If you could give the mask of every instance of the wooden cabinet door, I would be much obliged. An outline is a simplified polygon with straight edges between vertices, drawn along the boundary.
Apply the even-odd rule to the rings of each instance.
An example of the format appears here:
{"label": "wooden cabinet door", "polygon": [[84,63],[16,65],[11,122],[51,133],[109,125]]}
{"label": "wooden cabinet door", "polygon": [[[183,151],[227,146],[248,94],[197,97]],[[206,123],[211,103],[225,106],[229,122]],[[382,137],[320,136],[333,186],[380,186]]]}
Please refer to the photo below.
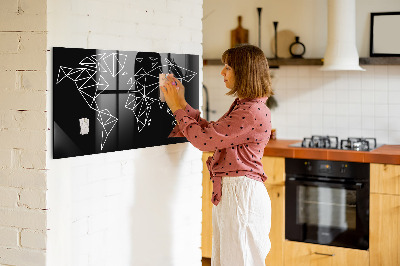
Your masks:
{"label": "wooden cabinet door", "polygon": [[264,156],[261,161],[262,162],[264,171],[267,176],[266,184],[280,185],[284,185],[285,183],[285,158],[281,157],[276,157]]}
{"label": "wooden cabinet door", "polygon": [[206,160],[207,162],[208,157],[214,154],[210,152],[205,152],[202,157],[203,165],[203,179],[202,184],[203,188],[202,197],[202,234],[201,238],[202,246],[202,257],[211,258],[212,250],[212,207],[213,205],[211,201],[212,191],[212,182],[210,181],[210,177],[208,169],[206,165]]}
{"label": "wooden cabinet door", "polygon": [[265,183],[269,196],[271,200],[271,228],[269,236],[271,243],[271,249],[268,254],[266,258],[266,266],[272,266],[283,265],[284,236],[285,232],[285,225],[284,221],[285,215],[285,186],[280,186],[270,185]]}
{"label": "wooden cabinet door", "polygon": [[396,195],[400,195],[400,165],[380,164],[374,164],[370,163],[370,189],[371,193],[379,193]]}
{"label": "wooden cabinet door", "polygon": [[378,266],[382,265],[387,266],[396,266],[400,265],[400,196],[394,195],[388,195],[371,193],[370,198],[370,256],[371,266]]}
{"label": "wooden cabinet door", "polygon": [[368,251],[345,248],[321,245],[312,244],[285,240],[284,247],[285,245],[285,260],[284,265],[287,266],[369,266],[369,253]]}

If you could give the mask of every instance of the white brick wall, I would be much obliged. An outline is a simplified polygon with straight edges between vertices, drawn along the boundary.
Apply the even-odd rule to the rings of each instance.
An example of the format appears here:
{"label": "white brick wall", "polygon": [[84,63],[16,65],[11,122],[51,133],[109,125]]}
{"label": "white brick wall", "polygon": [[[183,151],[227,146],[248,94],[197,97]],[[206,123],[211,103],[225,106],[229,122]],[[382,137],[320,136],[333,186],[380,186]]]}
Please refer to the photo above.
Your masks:
{"label": "white brick wall", "polygon": [[[47,132],[47,148],[46,143],[46,131],[53,126],[46,116],[52,112],[46,104],[47,87],[51,89],[51,57],[46,57],[46,50],[57,46],[166,52],[202,54],[201,34],[202,1],[164,0],[155,1],[135,0],[103,1],[93,0],[47,1],[3,0],[0,5],[0,126],[0,265],[45,265],[47,255],[47,265],[200,265],[201,258],[200,245],[201,199],[201,153],[188,144],[180,144],[55,161],[51,160],[51,132]],[[47,102],[51,100],[51,91],[47,95]],[[46,166],[46,155],[49,161]]]}
{"label": "white brick wall", "polygon": [[0,2],[0,132],[0,265],[45,265],[45,250],[47,218],[46,205],[46,132],[47,128],[46,119],[46,46],[46,7],[47,1],[4,0]]}
{"label": "white brick wall", "polygon": [[[202,174],[201,153],[189,144],[180,144],[56,160],[51,160],[51,149],[48,154],[48,190],[47,197],[48,219],[47,264],[60,266],[81,265],[116,265],[120,266],[141,265],[201,265],[201,188]],[[163,52],[197,54],[202,56],[202,0],[159,0],[155,1],[139,0],[50,0],[48,4],[48,50],[54,46]],[[51,58],[48,57],[48,87],[51,88]],[[51,91],[49,91],[47,106],[51,107]],[[49,148],[52,137],[50,131],[47,136]],[[51,129],[52,125],[49,118],[47,127]],[[203,73],[199,73],[201,82]],[[35,205],[41,202],[30,202]],[[48,107],[48,113],[53,112]]]}

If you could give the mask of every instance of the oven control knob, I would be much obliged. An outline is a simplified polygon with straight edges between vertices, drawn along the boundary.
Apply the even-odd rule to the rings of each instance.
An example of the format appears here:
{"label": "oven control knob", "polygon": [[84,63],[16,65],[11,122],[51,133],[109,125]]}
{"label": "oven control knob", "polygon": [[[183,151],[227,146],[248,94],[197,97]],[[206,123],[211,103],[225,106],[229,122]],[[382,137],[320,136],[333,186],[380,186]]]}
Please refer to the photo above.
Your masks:
{"label": "oven control knob", "polygon": [[348,165],[346,164],[342,164],[340,171],[341,174],[344,174],[346,171]]}
{"label": "oven control knob", "polygon": [[311,162],[307,161],[309,162],[305,162],[305,167],[307,171],[311,171],[312,169]]}

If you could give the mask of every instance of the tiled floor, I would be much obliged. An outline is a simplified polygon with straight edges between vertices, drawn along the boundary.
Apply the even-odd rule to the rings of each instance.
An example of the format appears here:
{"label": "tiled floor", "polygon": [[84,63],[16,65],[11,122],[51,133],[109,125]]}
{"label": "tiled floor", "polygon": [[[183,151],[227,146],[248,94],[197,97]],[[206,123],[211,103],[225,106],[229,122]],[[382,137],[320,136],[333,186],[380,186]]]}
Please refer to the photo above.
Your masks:
{"label": "tiled floor", "polygon": [[202,266],[211,266],[211,259],[209,258],[204,258],[203,256],[202,261]]}

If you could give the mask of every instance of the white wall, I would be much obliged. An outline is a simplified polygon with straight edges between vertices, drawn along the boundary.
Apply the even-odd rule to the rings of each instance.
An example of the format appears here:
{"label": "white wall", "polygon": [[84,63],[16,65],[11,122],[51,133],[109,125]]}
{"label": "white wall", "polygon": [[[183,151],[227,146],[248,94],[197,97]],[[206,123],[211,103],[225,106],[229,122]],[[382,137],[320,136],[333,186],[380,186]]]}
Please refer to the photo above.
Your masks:
{"label": "white wall", "polygon": [[[319,70],[319,66],[282,66],[278,69],[272,69],[271,72],[274,77],[272,82],[278,104],[278,108],[272,110],[271,116],[273,128],[277,128],[277,137],[281,139],[300,139],[314,135],[330,135],[337,136],[341,139],[349,137],[376,137],[378,142],[382,144],[400,144],[400,66],[381,66],[365,65],[366,72],[343,71],[333,72],[324,72]],[[218,111],[214,114],[210,114],[210,120],[216,120],[226,112],[232,102],[233,98],[224,95],[227,91],[219,74],[222,66],[205,66],[204,70],[204,81],[210,92],[210,109]]]}
{"label": "white wall", "polygon": [[28,265],[33,266],[45,264],[46,256],[46,143],[45,139],[46,135],[46,43],[47,39],[46,26],[46,0],[37,0],[34,5],[29,1],[12,1],[5,0],[0,2],[0,169],[0,265]]}
{"label": "white wall", "polygon": [[283,67],[275,72],[276,80],[275,87],[277,100],[280,106],[272,112],[272,122],[278,133],[278,138],[300,139],[307,136],[316,135],[336,135],[340,138],[355,137],[376,137],[378,142],[382,144],[400,144],[400,66],[371,66],[367,65],[365,72],[342,71],[338,72],[320,72],[317,67]]}
{"label": "white wall", "polygon": [[[306,47],[306,53],[304,56],[308,58],[320,58],[324,56],[327,38],[327,0],[282,0],[278,1],[270,0],[250,0],[246,1],[236,0],[204,0],[204,16],[203,21],[204,43],[204,58],[220,58],[221,54],[230,46],[230,30],[237,28],[237,16],[242,15],[242,26],[249,30],[249,41],[251,44],[258,45],[258,16],[257,7],[262,7],[261,20],[261,47],[267,57],[273,56],[273,48],[274,32],[273,21],[278,21],[278,31],[291,31],[295,35],[300,37],[300,41],[304,43]],[[356,39],[357,47],[360,57],[369,57],[369,52],[370,16],[370,12],[400,11],[400,2],[397,0],[356,0]]]}
{"label": "white wall", "polygon": [[[51,159],[51,149],[48,153],[48,228],[49,226],[47,264],[60,266],[81,265],[201,265],[201,211],[202,173],[201,153],[188,143],[180,144],[55,160]],[[48,0],[48,49],[55,46],[181,53],[190,53],[202,56],[201,33],[202,0],[159,0],[155,1],[137,0],[133,1],[127,0]],[[48,86],[51,87],[51,56],[48,61]],[[52,129],[51,118],[47,126]],[[51,131],[46,138],[51,141]],[[52,99],[49,92],[48,102]],[[203,77],[200,71],[200,82]]]}
{"label": "white wall", "polygon": [[[283,139],[300,139],[314,135],[336,135],[340,138],[355,137],[376,137],[378,142],[384,144],[400,144],[400,66],[376,65],[362,66],[368,71],[362,72],[341,71],[337,72],[321,72],[318,66],[282,66],[278,69],[272,69],[274,91],[279,107],[272,111],[272,124],[277,130],[277,137]],[[215,1],[205,0],[203,25],[204,37],[204,58],[220,58],[223,51],[229,48],[230,40],[229,31],[236,27],[236,16],[243,15],[243,27],[250,29],[250,43],[257,45],[258,19],[256,7],[263,6],[263,32],[262,49],[268,57],[273,53],[268,45],[273,37],[272,21],[279,20],[280,29],[290,29],[300,36],[307,48],[306,57],[323,57],[326,45],[326,1],[311,1],[307,0],[297,1],[229,1]],[[357,13],[357,47],[361,57],[369,57],[369,12],[400,11],[400,2],[389,0],[356,1]],[[204,83],[210,92],[210,109],[217,112],[210,115],[210,120],[216,120],[227,110],[233,99],[224,95],[227,92],[220,74],[222,66],[204,66]],[[212,34],[220,34],[222,38],[213,38]]]}

